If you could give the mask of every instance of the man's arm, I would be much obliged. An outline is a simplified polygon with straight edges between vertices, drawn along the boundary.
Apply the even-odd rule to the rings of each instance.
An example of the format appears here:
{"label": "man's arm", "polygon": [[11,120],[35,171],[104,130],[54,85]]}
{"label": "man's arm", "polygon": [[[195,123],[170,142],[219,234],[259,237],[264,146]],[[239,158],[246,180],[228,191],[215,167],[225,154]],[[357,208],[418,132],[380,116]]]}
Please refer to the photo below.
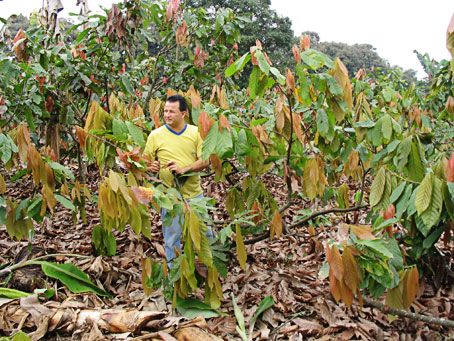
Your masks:
{"label": "man's arm", "polygon": [[200,156],[195,162],[187,166],[182,168],[178,167],[178,166],[175,161],[171,161],[167,164],[167,168],[172,172],[176,173],[177,174],[183,174],[189,171],[193,172],[197,172],[201,171],[206,168],[209,164],[209,160],[208,160],[204,162]]}

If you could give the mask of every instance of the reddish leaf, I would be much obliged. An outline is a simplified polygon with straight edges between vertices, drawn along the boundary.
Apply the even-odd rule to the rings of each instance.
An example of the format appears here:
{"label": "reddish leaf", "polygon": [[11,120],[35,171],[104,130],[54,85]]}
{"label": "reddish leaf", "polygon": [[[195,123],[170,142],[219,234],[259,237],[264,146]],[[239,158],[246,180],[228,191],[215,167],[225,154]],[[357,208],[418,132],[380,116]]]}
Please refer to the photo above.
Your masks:
{"label": "reddish leaf", "polygon": [[286,83],[287,87],[293,91],[295,90],[295,79],[290,69],[287,69],[286,74]]}
{"label": "reddish leaf", "polygon": [[230,133],[231,131],[231,127],[229,122],[227,118],[222,114],[221,114],[219,118],[219,130],[222,134],[222,128],[226,128]]}
{"label": "reddish leaf", "polygon": [[217,154],[211,154],[210,159],[210,163],[212,168],[215,172],[216,173],[216,177],[220,177],[222,173],[222,162],[218,156]]}
{"label": "reddish leaf", "polygon": [[28,58],[27,54],[26,37],[26,36],[22,29],[19,29],[13,41],[13,44],[15,44],[14,49],[17,58],[22,62],[26,62]]}
{"label": "reddish leaf", "polygon": [[282,225],[282,221],[280,213],[278,209],[276,209],[274,215],[273,214],[272,225],[271,223],[272,228],[270,230],[270,238],[273,239],[275,234],[278,239],[282,234],[283,227]]}
{"label": "reddish leaf", "polygon": [[358,288],[359,282],[357,267],[356,261],[355,260],[351,252],[349,247],[346,247],[342,255],[343,265],[344,263],[345,272],[344,281],[346,286],[351,289],[352,292],[356,292]]}
{"label": "reddish leaf", "polygon": [[334,275],[334,274],[331,268],[329,272],[329,284],[331,293],[333,297],[338,303],[341,298],[341,295],[339,286],[339,282]]}
{"label": "reddish leaf", "polygon": [[297,63],[301,63],[301,56],[300,51],[297,45],[295,44],[292,49],[293,54],[295,59]]}
{"label": "reddish leaf", "polygon": [[344,265],[342,259],[342,258],[336,245],[335,245],[331,247],[332,258],[331,256],[330,268],[333,272],[334,276],[340,281],[343,281],[344,275]]}
{"label": "reddish leaf", "polygon": [[411,304],[414,300],[419,289],[419,275],[418,270],[416,266],[415,266],[410,269],[406,271],[408,271],[406,278],[406,281],[404,291],[404,305],[406,305],[405,309],[408,309]]}
{"label": "reddish leaf", "polygon": [[206,137],[212,126],[214,122],[214,120],[210,117],[208,115],[205,111],[201,110],[200,115],[198,121],[198,125],[200,130],[200,134],[203,140],[205,140]]}
{"label": "reddish leaf", "polygon": [[131,186],[131,188],[134,194],[139,202],[145,205],[147,205],[153,200],[153,196],[154,192],[151,188]]}
{"label": "reddish leaf", "polygon": [[447,178],[447,182],[454,182],[454,152],[453,152],[450,157],[450,158],[448,162],[448,166],[449,170]]}

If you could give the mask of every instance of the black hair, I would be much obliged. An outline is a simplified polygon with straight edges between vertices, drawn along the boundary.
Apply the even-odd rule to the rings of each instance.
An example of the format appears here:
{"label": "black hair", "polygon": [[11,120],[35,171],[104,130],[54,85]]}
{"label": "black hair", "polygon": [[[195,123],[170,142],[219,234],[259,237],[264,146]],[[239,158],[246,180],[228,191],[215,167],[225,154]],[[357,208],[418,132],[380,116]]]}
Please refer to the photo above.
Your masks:
{"label": "black hair", "polygon": [[187,103],[184,97],[180,95],[171,95],[173,96],[169,96],[166,100],[166,102],[175,103],[175,102],[179,102],[179,109],[181,112],[186,111],[187,111],[188,108]]}

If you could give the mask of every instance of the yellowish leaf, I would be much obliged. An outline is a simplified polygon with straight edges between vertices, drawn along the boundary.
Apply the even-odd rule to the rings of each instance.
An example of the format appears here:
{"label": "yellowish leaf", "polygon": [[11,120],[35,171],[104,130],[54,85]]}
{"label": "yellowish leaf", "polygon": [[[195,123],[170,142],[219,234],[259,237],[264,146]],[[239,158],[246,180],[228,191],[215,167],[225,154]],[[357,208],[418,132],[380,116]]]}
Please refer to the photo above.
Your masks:
{"label": "yellowish leaf", "polygon": [[198,256],[201,262],[206,265],[210,267],[213,263],[212,254],[207,237],[204,233],[200,233],[200,249],[198,252]]}
{"label": "yellowish leaf", "polygon": [[282,225],[282,221],[280,213],[278,209],[276,209],[272,219],[272,225],[271,223],[272,228],[270,230],[270,239],[274,239],[273,238],[275,234],[277,238],[280,238],[282,234],[282,229],[283,229]]}
{"label": "yellowish leaf", "polygon": [[368,240],[372,240],[377,238],[372,234],[373,230],[371,226],[367,225],[349,225],[349,226],[358,239]]}
{"label": "yellowish leaf", "polygon": [[306,194],[309,200],[313,200],[317,194],[317,184],[319,180],[319,169],[317,161],[314,157],[311,159],[307,160],[304,168],[303,179],[303,187]]}
{"label": "yellowish leaf", "polygon": [[243,239],[241,232],[240,224],[236,224],[236,232],[235,239],[237,250],[238,260],[241,267],[245,272],[246,269],[246,265],[247,255]]}
{"label": "yellowish leaf", "polygon": [[419,215],[421,215],[429,206],[431,202],[432,193],[433,185],[433,174],[431,173],[427,173],[426,175],[419,186],[417,190],[415,201],[415,206]]}
{"label": "yellowish leaf", "polygon": [[57,201],[54,195],[54,194],[48,185],[46,185],[48,184],[44,185],[41,191],[41,192],[43,196],[46,200],[48,208],[52,211],[56,205]]}
{"label": "yellowish leaf", "polygon": [[198,217],[196,213],[193,209],[190,209],[185,215],[185,221],[188,225],[189,234],[192,241],[196,250],[200,250],[201,244],[201,239],[200,222]]}
{"label": "yellowish leaf", "polygon": [[343,183],[338,189],[339,196],[341,197],[343,201],[346,208],[348,208],[350,207],[349,202],[348,190],[348,186],[347,183]]}
{"label": "yellowish leaf", "polygon": [[337,57],[335,61],[334,69],[333,71],[333,75],[336,80],[342,89],[343,91],[343,100],[347,103],[349,111],[350,109],[351,111],[353,103],[352,94],[352,89],[350,80],[347,69],[341,60]]}
{"label": "yellowish leaf", "polygon": [[152,273],[152,266],[151,260],[147,257],[143,257],[142,259],[141,257],[142,269],[142,284],[144,292],[147,296],[151,295],[152,291],[153,293],[153,289],[152,287],[148,287],[146,283],[147,282],[147,278],[151,277]]}
{"label": "yellowish leaf", "polygon": [[4,194],[6,190],[6,185],[3,177],[0,173],[0,194]]}

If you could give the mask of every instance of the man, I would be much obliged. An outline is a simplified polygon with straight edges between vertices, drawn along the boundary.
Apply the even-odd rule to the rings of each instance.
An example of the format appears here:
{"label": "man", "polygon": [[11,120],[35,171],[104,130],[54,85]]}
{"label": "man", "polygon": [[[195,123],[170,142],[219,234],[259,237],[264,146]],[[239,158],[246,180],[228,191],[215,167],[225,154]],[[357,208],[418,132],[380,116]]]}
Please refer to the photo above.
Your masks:
{"label": "man", "polygon": [[[187,104],[185,98],[179,95],[174,95],[167,98],[164,108],[164,115],[165,125],[152,131],[149,136],[143,154],[157,160],[152,163],[151,167],[151,171],[159,174],[161,180],[168,186],[172,186],[175,175],[180,175],[190,172],[199,172],[208,166],[209,161],[203,162],[201,157],[203,141],[198,131],[197,126],[189,125],[185,122],[185,117],[187,113]],[[171,267],[171,261],[175,256],[174,247],[180,249],[182,231],[180,223],[180,217],[176,215],[169,227],[164,225],[164,219],[167,211],[163,208],[161,212],[162,228],[164,237],[166,257]],[[184,199],[191,199],[203,197],[203,191],[200,185],[200,176],[194,175],[187,178],[181,189]],[[206,233],[207,237],[213,237],[211,229]]]}

